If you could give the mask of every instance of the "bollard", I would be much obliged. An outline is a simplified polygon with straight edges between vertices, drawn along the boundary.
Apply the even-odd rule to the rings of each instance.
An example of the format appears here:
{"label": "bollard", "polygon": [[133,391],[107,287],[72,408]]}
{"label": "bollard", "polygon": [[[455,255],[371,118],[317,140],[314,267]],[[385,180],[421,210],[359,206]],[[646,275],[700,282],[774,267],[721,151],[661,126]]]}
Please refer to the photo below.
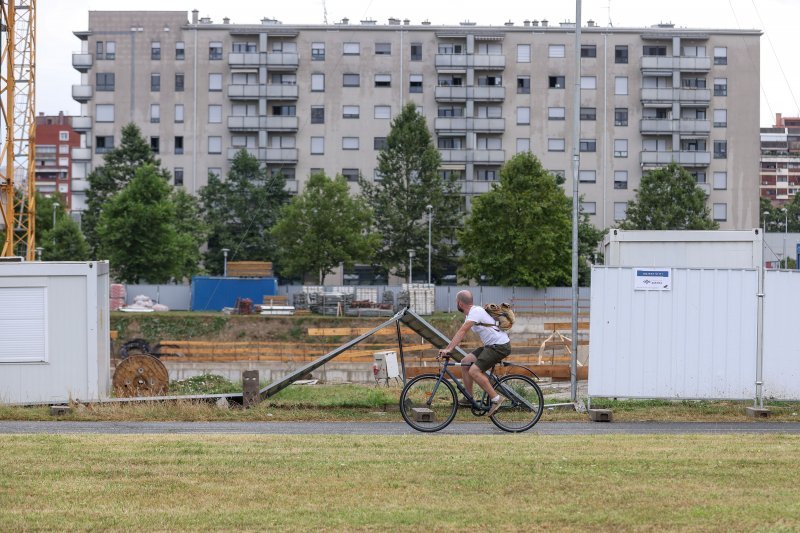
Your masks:
{"label": "bollard", "polygon": [[242,372],[243,390],[243,408],[249,408],[257,405],[261,400],[259,392],[260,388],[259,374],[259,370],[250,370]]}

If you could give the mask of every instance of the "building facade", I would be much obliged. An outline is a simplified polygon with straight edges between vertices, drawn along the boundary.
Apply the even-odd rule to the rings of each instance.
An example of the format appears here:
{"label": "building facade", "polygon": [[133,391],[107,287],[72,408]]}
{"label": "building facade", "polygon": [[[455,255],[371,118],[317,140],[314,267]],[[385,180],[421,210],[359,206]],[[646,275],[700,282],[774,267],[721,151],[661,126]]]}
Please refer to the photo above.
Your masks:
{"label": "building facade", "polygon": [[61,111],[58,115],[47,116],[41,113],[36,119],[35,170],[36,189],[45,196],[50,196],[57,193],[62,196],[68,210],[72,210],[72,202],[73,194],[84,191],[73,191],[73,162],[72,158],[73,150],[81,146],[81,135],[71,127],[72,117],[66,116]]}
{"label": "building facade", "polygon": [[82,145],[74,150],[77,184],[119,140],[122,127],[129,122],[137,123],[166,168],[172,170],[175,182],[194,194],[205,184],[209,173],[225,174],[236,151],[245,148],[272,171],[285,173],[291,193],[301,191],[306,178],[317,169],[346,176],[357,190],[357,175],[376,180],[377,155],[390,129],[391,120],[407,102],[413,102],[426,119],[442,156],[441,172],[456,174],[467,201],[491,188],[503,163],[518,152],[532,151],[550,171],[566,176],[565,189],[571,191],[571,101],[579,81],[581,95],[580,184],[583,207],[597,227],[610,227],[625,217],[626,202],[634,197],[642,173],[675,160],[689,169],[709,196],[709,207],[722,228],[752,228],[758,221],[759,31],[687,29],[664,25],[648,28],[602,28],[591,23],[582,29],[580,77],[574,66],[574,24],[550,25],[544,20],[490,28],[466,23],[453,26],[412,25],[408,20],[341,22],[331,25],[286,25],[266,18],[259,24],[220,24],[182,12],[92,12],[87,30],[74,32],[82,42],[82,52],[73,55],[73,66],[82,73],[82,82],[71,89],[82,110],[72,123],[82,134]]}
{"label": "building facade", "polygon": [[783,205],[792,201],[800,188],[800,117],[783,117],[779,112],[776,116],[775,126],[768,128],[761,128],[760,194],[761,197],[769,200],[775,205]]}

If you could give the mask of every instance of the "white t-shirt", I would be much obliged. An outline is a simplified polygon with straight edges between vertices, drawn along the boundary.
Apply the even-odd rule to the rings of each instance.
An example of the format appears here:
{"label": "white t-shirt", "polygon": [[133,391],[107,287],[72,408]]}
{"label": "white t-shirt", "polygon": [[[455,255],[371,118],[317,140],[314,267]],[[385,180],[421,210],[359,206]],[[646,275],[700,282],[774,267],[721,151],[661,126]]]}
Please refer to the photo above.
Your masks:
{"label": "white t-shirt", "polygon": [[479,324],[496,324],[496,320],[489,315],[487,311],[482,306],[473,305],[470,309],[466,317],[465,321],[471,321],[476,323],[472,328],[479,336],[482,342],[485,346],[497,344],[504,344],[509,342],[509,336],[497,326],[490,327],[476,325]]}

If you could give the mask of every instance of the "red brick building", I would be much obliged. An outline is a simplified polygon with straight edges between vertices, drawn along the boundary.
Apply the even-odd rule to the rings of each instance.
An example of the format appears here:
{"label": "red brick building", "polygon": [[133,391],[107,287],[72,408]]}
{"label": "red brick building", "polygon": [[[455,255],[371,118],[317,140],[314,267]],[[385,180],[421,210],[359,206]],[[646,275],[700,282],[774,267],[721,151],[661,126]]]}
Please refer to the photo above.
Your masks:
{"label": "red brick building", "polygon": [[773,128],[761,128],[760,193],[761,197],[769,199],[775,205],[783,205],[791,201],[800,189],[800,117],[784,117],[778,112]]}
{"label": "red brick building", "polygon": [[36,179],[36,188],[42,195],[49,196],[57,192],[65,199],[68,212],[72,209],[72,149],[80,147],[80,134],[72,128],[72,116],[66,116],[61,112],[55,116],[40,114],[37,118],[35,163]]}

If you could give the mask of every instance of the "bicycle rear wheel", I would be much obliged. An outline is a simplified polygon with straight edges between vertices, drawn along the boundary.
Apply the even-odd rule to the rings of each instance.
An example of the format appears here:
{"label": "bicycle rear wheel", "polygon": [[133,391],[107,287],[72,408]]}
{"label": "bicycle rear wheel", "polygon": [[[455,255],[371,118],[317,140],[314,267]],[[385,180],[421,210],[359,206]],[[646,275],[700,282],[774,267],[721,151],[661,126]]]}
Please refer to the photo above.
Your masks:
{"label": "bicycle rear wheel", "polygon": [[509,375],[500,379],[498,391],[505,396],[503,403],[498,411],[490,418],[495,425],[502,430],[509,432],[523,432],[534,426],[540,418],[543,410],[544,401],[542,392],[538,385],[531,379],[526,376],[518,375]]}
{"label": "bicycle rear wheel", "polygon": [[406,422],[416,430],[424,432],[434,432],[443,429],[454,419],[457,411],[457,399],[454,387],[448,380],[444,379],[439,383],[439,375],[429,374],[423,374],[409,381],[402,391],[400,399],[400,412]]}

